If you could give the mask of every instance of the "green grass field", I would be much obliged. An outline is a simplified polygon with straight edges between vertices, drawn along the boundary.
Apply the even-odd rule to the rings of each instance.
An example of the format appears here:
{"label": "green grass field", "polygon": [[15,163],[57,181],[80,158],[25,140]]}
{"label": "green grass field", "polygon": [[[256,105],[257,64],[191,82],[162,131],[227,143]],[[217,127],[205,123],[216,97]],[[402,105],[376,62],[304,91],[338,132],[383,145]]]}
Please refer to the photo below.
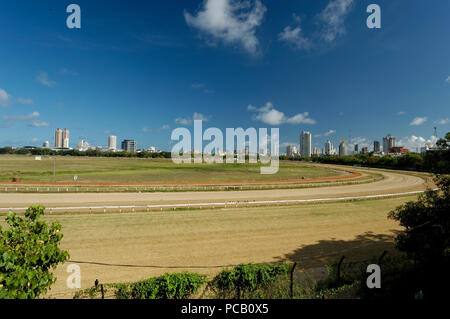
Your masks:
{"label": "green grass field", "polygon": [[64,157],[54,157],[42,156],[42,161],[35,160],[35,156],[19,155],[0,155],[0,181],[10,181],[14,178],[19,178],[24,182],[52,182],[53,174],[54,158],[56,158],[56,182],[71,182],[76,174],[79,182],[115,182],[119,183],[160,182],[224,182],[247,181],[279,180],[337,176],[343,173],[321,167],[315,167],[296,162],[285,161],[280,163],[280,168],[278,174],[268,175],[260,175],[260,164],[175,164],[169,159],[112,158]]}

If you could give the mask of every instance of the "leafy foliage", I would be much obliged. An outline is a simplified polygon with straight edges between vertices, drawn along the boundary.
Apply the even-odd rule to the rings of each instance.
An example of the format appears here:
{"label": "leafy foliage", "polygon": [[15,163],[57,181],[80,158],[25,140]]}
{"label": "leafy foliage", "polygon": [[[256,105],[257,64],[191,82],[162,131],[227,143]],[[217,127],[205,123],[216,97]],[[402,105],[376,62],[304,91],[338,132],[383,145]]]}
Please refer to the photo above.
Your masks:
{"label": "leafy foliage", "polygon": [[243,264],[237,266],[232,269],[224,269],[209,283],[208,288],[214,292],[219,298],[244,298],[244,293],[253,292],[258,289],[262,289],[275,281],[283,274],[287,274],[288,268],[289,268],[287,264],[272,265],[262,264]]}
{"label": "leafy foliage", "polygon": [[159,277],[151,278],[135,283],[117,285],[116,298],[121,299],[184,299],[197,292],[200,287],[206,282],[206,276],[195,273],[184,272],[172,274],[167,273]]}
{"label": "leafy foliage", "polygon": [[51,272],[60,263],[64,263],[69,256],[67,252],[60,249],[59,245],[63,236],[61,232],[61,225],[55,221],[50,226],[45,222],[38,219],[44,212],[45,208],[41,206],[30,206],[25,213],[25,220],[14,213],[9,213],[6,219],[9,229],[3,231],[0,226],[0,299],[7,298],[20,298],[33,299],[46,292],[49,288],[56,280]]}
{"label": "leafy foliage", "polygon": [[436,178],[436,183],[440,188],[439,192],[430,190],[420,196],[417,201],[411,201],[399,207],[394,211],[390,212],[389,218],[399,221],[401,226],[405,227],[405,231],[397,236],[397,247],[401,250],[416,258],[417,261],[425,264],[431,262],[441,262],[446,258],[450,257],[450,176],[440,176]]}
{"label": "leafy foliage", "polygon": [[420,196],[417,201],[411,201],[399,207],[389,214],[389,218],[399,221],[401,226],[405,227],[405,231],[401,233],[397,236],[396,243],[398,249],[407,253],[409,257],[413,258],[416,266],[416,280],[422,281],[425,296],[440,296],[445,286],[450,284],[450,275],[448,271],[450,264],[450,176],[436,176],[436,183],[441,190],[435,191],[430,190]]}

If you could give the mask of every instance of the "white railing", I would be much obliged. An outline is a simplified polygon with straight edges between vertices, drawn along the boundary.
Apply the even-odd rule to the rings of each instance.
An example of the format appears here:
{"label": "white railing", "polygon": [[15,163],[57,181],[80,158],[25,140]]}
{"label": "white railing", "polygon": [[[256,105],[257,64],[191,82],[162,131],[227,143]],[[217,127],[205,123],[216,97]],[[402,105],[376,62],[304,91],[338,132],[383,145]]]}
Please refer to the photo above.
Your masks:
{"label": "white railing", "polygon": [[[188,208],[231,207],[260,206],[265,206],[310,203],[331,202],[346,201],[370,199],[376,199],[420,194],[426,191],[413,191],[411,192],[373,195],[355,196],[348,197],[328,198],[305,199],[258,201],[241,201],[219,202],[189,203],[160,204],[154,205],[117,205],[85,206],[46,207],[46,210],[51,212],[55,211],[102,210],[105,212],[108,210],[118,210],[120,211],[130,209],[134,212],[137,209],[147,209],[147,211],[154,209],[165,209]],[[14,207],[6,208],[2,207],[0,211],[25,211],[27,207]]]}

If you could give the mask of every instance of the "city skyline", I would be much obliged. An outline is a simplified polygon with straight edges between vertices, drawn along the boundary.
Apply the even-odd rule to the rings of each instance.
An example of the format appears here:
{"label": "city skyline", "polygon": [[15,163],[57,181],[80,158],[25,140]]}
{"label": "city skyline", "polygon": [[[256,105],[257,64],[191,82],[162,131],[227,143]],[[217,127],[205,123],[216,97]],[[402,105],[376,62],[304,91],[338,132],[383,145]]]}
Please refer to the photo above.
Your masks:
{"label": "city skyline", "polygon": [[[404,8],[391,1],[379,1],[383,14],[383,27],[377,31],[366,28],[366,4],[350,0],[321,0],[307,3],[295,3],[281,7],[267,1],[250,1],[244,15],[257,10],[257,2],[264,9],[255,26],[231,39],[225,39],[220,32],[202,24],[199,16],[222,12],[210,12],[201,1],[187,1],[180,3],[136,4],[135,9],[117,7],[105,1],[79,1],[84,16],[81,30],[70,30],[65,25],[65,4],[51,0],[43,4],[27,3],[28,10],[24,12],[21,1],[2,3],[0,9],[1,33],[6,44],[0,52],[0,61],[4,61],[0,75],[0,146],[40,145],[53,139],[52,135],[57,126],[70,128],[70,147],[75,148],[77,142],[85,137],[93,145],[105,145],[108,136],[116,135],[120,140],[134,138],[141,147],[155,146],[159,149],[170,149],[170,131],[178,126],[191,127],[194,119],[203,119],[208,127],[280,127],[280,147],[297,143],[299,131],[309,131],[312,135],[312,149],[321,148],[329,138],[336,144],[344,137],[350,145],[346,150],[353,150],[353,144],[370,148],[388,133],[397,137],[397,144],[413,150],[435,140],[433,129],[437,127],[439,138],[450,129],[450,60],[450,44],[442,39],[448,38],[447,15],[450,5],[447,1],[439,1],[433,6],[414,2]],[[331,4],[348,4],[342,12],[333,13],[339,23],[333,30],[324,16]],[[236,12],[231,12],[224,26],[226,32],[230,22],[245,27],[246,20],[238,20]],[[329,42],[322,39],[326,34],[333,36]]]}

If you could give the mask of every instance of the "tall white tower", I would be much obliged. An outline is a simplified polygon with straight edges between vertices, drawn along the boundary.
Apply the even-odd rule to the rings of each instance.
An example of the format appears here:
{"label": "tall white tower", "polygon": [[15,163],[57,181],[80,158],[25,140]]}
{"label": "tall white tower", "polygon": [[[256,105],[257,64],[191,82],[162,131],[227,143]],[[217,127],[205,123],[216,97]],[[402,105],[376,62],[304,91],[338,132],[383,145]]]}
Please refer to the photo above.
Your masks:
{"label": "tall white tower", "polygon": [[117,148],[117,137],[112,135],[108,137],[108,149],[112,150],[116,150]]}
{"label": "tall white tower", "polygon": [[62,130],[58,128],[57,129],[55,132],[54,145],[55,148],[60,148],[64,145],[63,144]]}
{"label": "tall white tower", "polygon": [[69,148],[69,131],[65,128],[62,132],[62,141],[63,143],[62,147],[65,148]]}
{"label": "tall white tower", "polygon": [[300,155],[303,157],[307,157],[307,158],[311,157],[312,152],[311,137],[311,133],[306,131],[304,131],[301,133],[300,144]]}

